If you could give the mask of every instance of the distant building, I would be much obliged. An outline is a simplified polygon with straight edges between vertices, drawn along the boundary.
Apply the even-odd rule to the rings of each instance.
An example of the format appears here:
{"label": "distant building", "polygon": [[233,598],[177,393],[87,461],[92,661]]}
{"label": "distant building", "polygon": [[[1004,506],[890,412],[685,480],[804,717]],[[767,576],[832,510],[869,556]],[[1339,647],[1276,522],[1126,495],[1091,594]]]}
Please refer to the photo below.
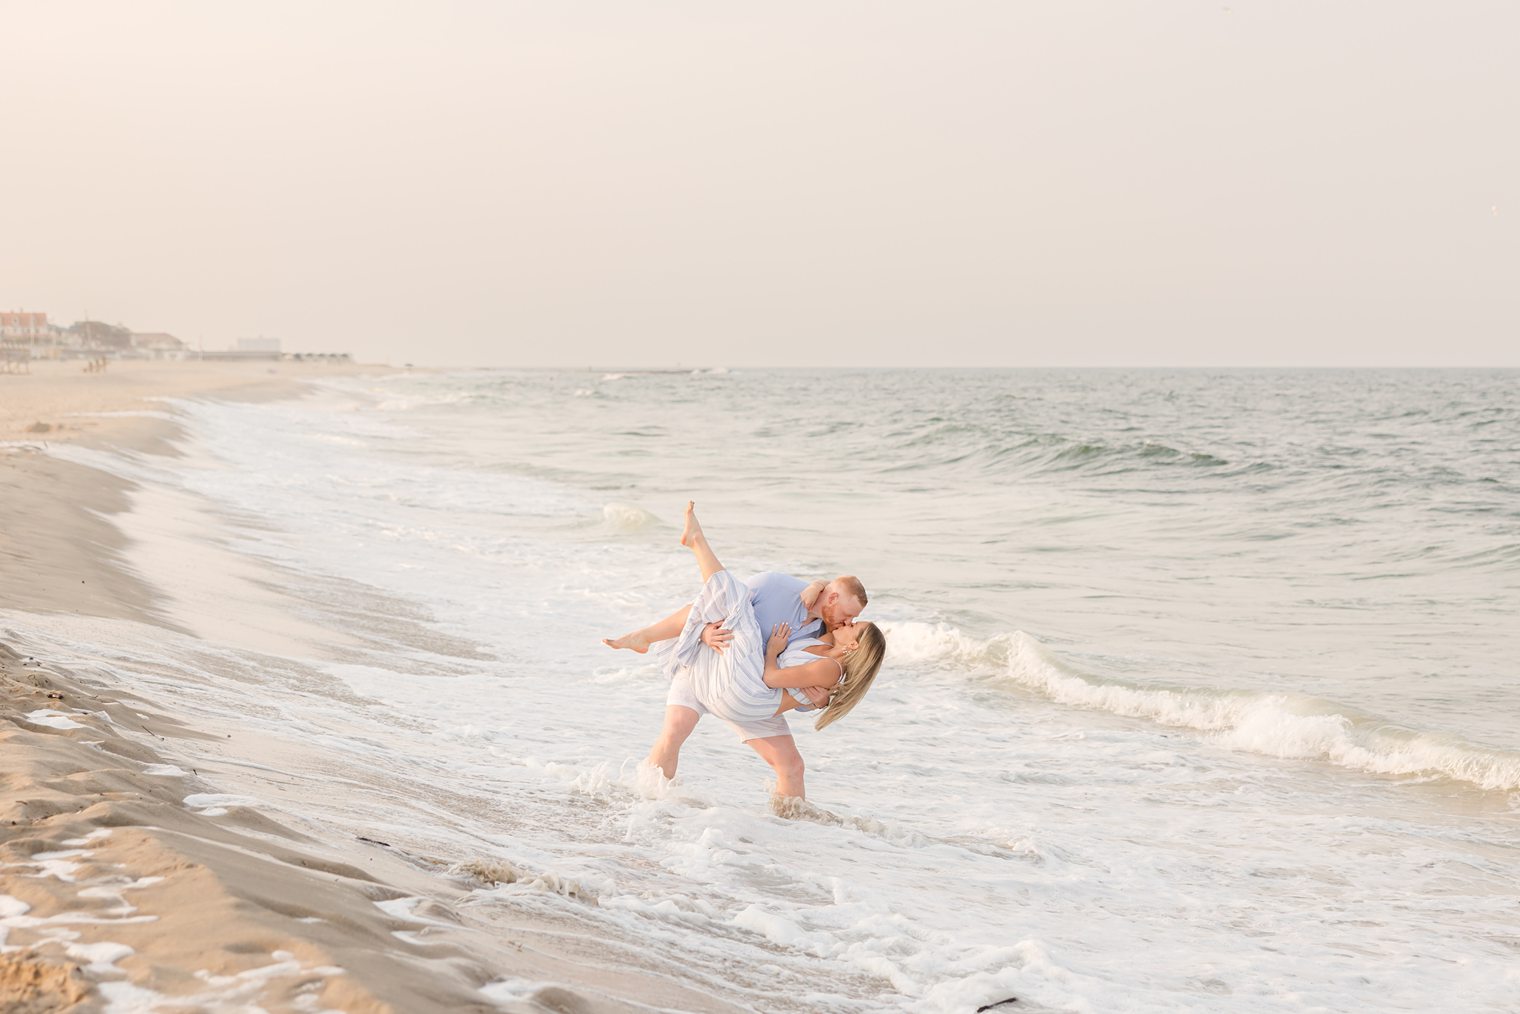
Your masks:
{"label": "distant building", "polygon": [[48,325],[46,312],[0,311],[0,340],[16,344],[34,344],[40,341],[52,340],[55,331]]}
{"label": "distant building", "polygon": [[237,339],[233,348],[224,350],[205,350],[195,354],[199,359],[225,361],[278,360],[282,358],[280,339],[259,337]]}
{"label": "distant building", "polygon": [[125,350],[132,348],[132,334],[127,328],[98,321],[87,320],[74,323],[68,330],[71,336],[86,350]]}
{"label": "distant building", "polygon": [[185,356],[186,346],[182,341],[166,333],[142,333],[134,332],[131,336],[132,346],[152,358],[159,359],[179,359]]}

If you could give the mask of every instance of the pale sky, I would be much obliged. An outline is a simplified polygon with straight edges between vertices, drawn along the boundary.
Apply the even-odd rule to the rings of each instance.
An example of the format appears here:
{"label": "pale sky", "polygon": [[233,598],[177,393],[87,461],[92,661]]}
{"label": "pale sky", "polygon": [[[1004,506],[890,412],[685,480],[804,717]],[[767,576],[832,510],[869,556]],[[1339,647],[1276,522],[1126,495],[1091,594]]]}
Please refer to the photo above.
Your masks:
{"label": "pale sky", "polygon": [[1373,2],[679,2],[47,2],[0,2],[0,309],[44,310],[63,324],[88,315],[218,348],[262,333],[293,351],[345,350],[369,360],[457,365],[1520,365],[1520,4]]}

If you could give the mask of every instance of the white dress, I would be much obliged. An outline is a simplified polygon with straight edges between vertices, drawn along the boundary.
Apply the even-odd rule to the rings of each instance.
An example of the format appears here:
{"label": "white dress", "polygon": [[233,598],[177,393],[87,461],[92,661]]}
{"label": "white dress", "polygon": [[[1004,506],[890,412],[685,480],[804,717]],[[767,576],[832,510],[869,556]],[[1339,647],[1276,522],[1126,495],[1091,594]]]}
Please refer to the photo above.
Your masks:
{"label": "white dress", "polygon": [[[751,723],[774,717],[784,691],[766,686],[764,679],[766,634],[760,631],[749,596],[749,588],[724,569],[712,575],[705,583],[664,665],[667,676],[688,680],[693,693],[709,713],[733,723]],[[704,626],[717,620],[734,635],[722,653],[706,648],[701,639]]]}

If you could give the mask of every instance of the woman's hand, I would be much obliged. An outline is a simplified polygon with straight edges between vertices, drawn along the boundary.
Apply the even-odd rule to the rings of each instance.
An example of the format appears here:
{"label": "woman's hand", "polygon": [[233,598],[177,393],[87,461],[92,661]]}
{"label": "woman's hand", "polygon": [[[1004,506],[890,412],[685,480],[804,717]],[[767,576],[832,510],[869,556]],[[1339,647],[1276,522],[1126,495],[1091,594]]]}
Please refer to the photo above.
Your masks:
{"label": "woman's hand", "polygon": [[785,648],[789,640],[791,629],[787,623],[783,622],[775,625],[767,643],[767,654],[771,657],[778,656]]}
{"label": "woman's hand", "polygon": [[827,581],[817,580],[807,586],[800,594],[800,599],[804,607],[809,610],[813,609],[818,597],[827,585]]}

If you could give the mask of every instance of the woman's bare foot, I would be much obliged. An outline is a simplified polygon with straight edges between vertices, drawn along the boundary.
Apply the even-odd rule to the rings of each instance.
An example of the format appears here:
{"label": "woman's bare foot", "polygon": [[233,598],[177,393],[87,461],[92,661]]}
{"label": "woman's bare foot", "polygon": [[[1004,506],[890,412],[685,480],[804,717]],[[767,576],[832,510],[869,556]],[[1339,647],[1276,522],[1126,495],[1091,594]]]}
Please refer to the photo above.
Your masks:
{"label": "woman's bare foot", "polygon": [[627,649],[642,654],[649,650],[650,642],[642,631],[636,631],[615,639],[602,639],[602,643],[613,649]]}
{"label": "woman's bare foot", "polygon": [[685,511],[685,523],[680,540],[680,544],[687,547],[691,547],[697,539],[701,537],[703,533],[700,525],[695,516],[694,509],[694,501],[688,501]]}

